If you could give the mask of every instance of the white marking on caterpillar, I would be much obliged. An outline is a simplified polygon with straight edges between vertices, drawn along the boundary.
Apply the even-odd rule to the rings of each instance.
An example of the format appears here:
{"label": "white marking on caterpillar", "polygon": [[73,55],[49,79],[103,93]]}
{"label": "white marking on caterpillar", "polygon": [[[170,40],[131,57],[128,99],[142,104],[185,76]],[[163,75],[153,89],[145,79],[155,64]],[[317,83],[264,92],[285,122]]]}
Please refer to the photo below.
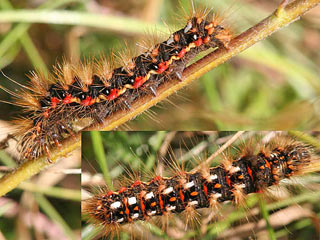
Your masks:
{"label": "white marking on caterpillar", "polygon": [[214,175],[210,175],[209,179],[210,177],[210,181],[212,181],[218,178],[218,177],[215,173]]}
{"label": "white marking on caterpillar", "polygon": [[176,209],[176,206],[169,206],[165,209],[167,209],[167,211],[171,211]]}
{"label": "white marking on caterpillar", "polygon": [[156,213],[156,211],[151,211],[151,212],[147,214],[149,215],[155,215]]}
{"label": "white marking on caterpillar", "polygon": [[120,223],[124,221],[124,218],[121,218],[116,221],[116,222]]}
{"label": "white marking on caterpillar", "polygon": [[241,170],[239,166],[235,167],[232,166],[229,172],[231,173],[235,173]]}
{"label": "white marking on caterpillar", "polygon": [[192,206],[193,205],[197,205],[198,203],[198,201],[191,201],[193,202],[189,202],[188,205]]}
{"label": "white marking on caterpillar", "polygon": [[119,201],[115,202],[110,205],[110,208],[115,209],[120,207],[121,206],[121,202]]}
{"label": "white marking on caterpillar", "polygon": [[145,197],[146,200],[153,198],[154,196],[153,192],[149,192],[151,193],[147,193]]}
{"label": "white marking on caterpillar", "polygon": [[223,194],[217,193],[212,195],[215,197],[213,198],[217,199],[223,196],[221,195]]}
{"label": "white marking on caterpillar", "polygon": [[277,154],[276,153],[272,153],[269,155],[273,158],[277,157]]}
{"label": "white marking on caterpillar", "polygon": [[129,198],[128,199],[128,204],[131,205],[136,204],[136,198],[135,197],[131,197]]}
{"label": "white marking on caterpillar", "polygon": [[194,186],[194,181],[192,181],[187,183],[183,186],[187,189],[188,188],[190,188]]}
{"label": "white marking on caterpillar", "polygon": [[133,213],[132,219],[135,219],[139,217],[139,215],[140,214],[136,213],[134,215]]}
{"label": "white marking on caterpillar", "polygon": [[170,188],[165,189],[163,192],[164,195],[171,193],[173,191],[173,187],[168,187]]}

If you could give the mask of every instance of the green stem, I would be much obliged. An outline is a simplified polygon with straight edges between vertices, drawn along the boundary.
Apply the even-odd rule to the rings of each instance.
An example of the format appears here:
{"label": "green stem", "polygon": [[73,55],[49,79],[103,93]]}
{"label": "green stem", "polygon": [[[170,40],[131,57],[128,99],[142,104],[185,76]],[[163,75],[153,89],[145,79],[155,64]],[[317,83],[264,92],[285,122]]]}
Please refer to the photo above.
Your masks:
{"label": "green stem", "polygon": [[273,229],[269,221],[269,212],[268,212],[266,204],[264,200],[260,194],[259,199],[259,204],[261,213],[263,217],[266,222],[266,227],[268,231],[269,235],[269,239],[274,240],[276,239],[274,230]]}
{"label": "green stem", "polygon": [[75,201],[81,201],[81,196],[80,191],[76,190],[68,189],[57,187],[50,187],[38,185],[28,182],[24,182],[20,184],[19,188],[23,189],[24,190],[33,192],[45,194],[45,195],[53,197],[58,198]]}
{"label": "green stem", "polygon": [[[2,11],[0,15],[0,23],[20,22],[27,23],[37,23],[56,24],[71,25],[93,27],[106,29],[119,32],[124,32],[128,34],[146,34],[146,30],[154,28],[154,25],[145,22],[134,18],[107,15],[95,14],[83,12],[60,10],[55,10],[51,11],[45,10],[16,10],[14,11]],[[168,30],[165,26],[161,25],[157,25],[157,30],[164,32],[168,32]]]}
{"label": "green stem", "polygon": [[106,180],[107,185],[111,190],[112,188],[112,181],[110,176],[108,167],[107,162],[106,155],[104,149],[100,132],[96,131],[92,131],[91,134],[92,144],[96,159],[99,164],[104,176],[105,182]]}
{"label": "green stem", "polygon": [[66,156],[67,154],[80,147],[80,140],[76,138],[66,140],[63,144],[63,147],[60,149],[56,149],[52,150],[50,157],[50,163],[45,155],[39,158],[27,161],[21,165],[14,171],[7,174],[0,179],[0,196],[2,196],[10,191],[16,187],[22,182],[28,179],[32,176],[38,173],[42,170],[56,162],[58,160]]}

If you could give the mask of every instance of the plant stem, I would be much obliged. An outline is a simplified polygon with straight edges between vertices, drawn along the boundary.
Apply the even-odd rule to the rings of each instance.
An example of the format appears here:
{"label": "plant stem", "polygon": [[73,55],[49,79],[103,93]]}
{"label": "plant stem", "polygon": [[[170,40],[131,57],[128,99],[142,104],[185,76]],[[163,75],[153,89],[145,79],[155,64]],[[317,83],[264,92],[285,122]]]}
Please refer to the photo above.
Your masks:
{"label": "plant stem", "polygon": [[23,181],[28,179],[34,175],[38,173],[45,168],[51,165],[61,158],[66,157],[66,155],[70,153],[74,150],[80,147],[81,143],[79,138],[73,138],[67,140],[63,143],[63,147],[60,149],[56,149],[52,150],[50,157],[50,161],[49,163],[46,156],[31,160],[27,161],[21,165],[14,171],[3,176],[0,180],[0,196],[2,196],[16,187]]}
{"label": "plant stem", "polygon": [[[82,12],[62,10],[39,10],[13,10],[2,11],[0,15],[0,23],[14,22],[33,23],[59,24],[68,25],[85,26],[90,27],[101,28],[110,30],[115,31],[125,32],[128,34],[146,34],[145,29],[151,28],[155,26],[134,18],[97,14]],[[164,25],[160,25],[156,28],[160,31],[164,32],[168,32],[168,29]]]}
{"label": "plant stem", "polygon": [[102,138],[100,132],[96,131],[92,131],[91,134],[92,144],[96,159],[99,164],[101,170],[102,170],[104,177],[106,183],[110,190],[114,190],[112,188],[112,182],[109,171],[106,156],[103,145]]}

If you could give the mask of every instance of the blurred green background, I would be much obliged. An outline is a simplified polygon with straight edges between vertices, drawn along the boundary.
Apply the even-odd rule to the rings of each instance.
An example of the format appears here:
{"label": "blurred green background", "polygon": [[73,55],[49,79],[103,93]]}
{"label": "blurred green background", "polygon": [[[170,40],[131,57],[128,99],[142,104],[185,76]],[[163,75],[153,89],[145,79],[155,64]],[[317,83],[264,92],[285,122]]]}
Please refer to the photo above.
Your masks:
{"label": "blurred green background", "polygon": [[[144,223],[138,222],[120,232],[120,239],[132,239],[132,235],[138,239],[200,239],[204,240],[219,239],[277,239],[281,240],[294,239],[298,240],[315,239],[319,236],[320,210],[319,202],[320,192],[320,177],[318,173],[305,175],[288,181],[283,181],[280,186],[271,189],[262,196],[258,194],[250,194],[244,204],[235,207],[231,202],[221,205],[211,215],[209,209],[199,209],[198,223],[185,227],[186,219],[185,214],[170,214],[168,225],[161,227],[162,220],[158,219]],[[106,184],[115,191],[130,185],[130,181],[136,180],[149,181],[157,174],[168,177],[177,173],[171,170],[183,166],[185,171],[190,171],[201,163],[234,136],[235,132],[212,132],[208,131],[186,132],[134,132],[84,132],[82,136],[82,196],[85,200],[93,193],[99,192]],[[244,133],[226,150],[215,158],[210,166],[217,166],[227,156],[239,157],[239,150],[249,146],[257,152],[261,149],[261,145],[269,141],[279,132],[249,132]],[[86,222],[87,218],[83,214],[82,240],[100,239],[102,231]],[[298,140],[311,140],[319,147],[315,149],[316,154],[320,154],[319,143],[319,132],[302,133],[290,132],[289,137],[294,137]],[[270,224],[270,229],[263,224],[266,219]],[[270,214],[263,215],[264,210]],[[282,135],[289,135],[286,131]],[[106,239],[111,239],[110,234]]]}
{"label": "blurred green background", "polygon": [[[320,53],[319,49],[320,35],[320,8],[316,7],[298,21],[272,35],[216,69],[208,73],[167,101],[151,109],[148,114],[143,114],[122,129],[154,130],[159,129],[188,130],[198,130],[271,129],[319,129],[320,124],[319,117],[320,101],[318,97],[320,90]],[[120,0],[114,1],[106,0],[92,1],[70,0],[33,1],[1,0],[0,5],[1,11],[13,10],[0,22],[0,67],[5,75],[23,84],[28,82],[26,73],[35,68],[52,70],[52,66],[61,60],[63,56],[77,58],[97,56],[102,52],[108,55],[117,54],[125,48],[124,40],[131,47],[136,47],[135,42],[153,38],[149,35],[155,33],[155,26],[163,36],[168,30],[164,22],[172,29],[182,27],[185,23],[181,6],[190,10],[190,0],[160,0]],[[237,35],[272,13],[280,1],[235,0],[215,1],[211,0],[201,1],[195,0],[196,5],[212,8],[225,18],[225,22]],[[0,103],[1,119],[9,120],[19,112],[19,108]],[[14,90],[19,87],[1,75],[0,84]],[[4,23],[5,19],[17,19],[22,22],[35,22],[33,23]],[[0,99],[9,100],[8,95],[0,90]],[[47,14],[39,14],[40,9],[48,9]],[[29,11],[14,11],[23,9]]]}

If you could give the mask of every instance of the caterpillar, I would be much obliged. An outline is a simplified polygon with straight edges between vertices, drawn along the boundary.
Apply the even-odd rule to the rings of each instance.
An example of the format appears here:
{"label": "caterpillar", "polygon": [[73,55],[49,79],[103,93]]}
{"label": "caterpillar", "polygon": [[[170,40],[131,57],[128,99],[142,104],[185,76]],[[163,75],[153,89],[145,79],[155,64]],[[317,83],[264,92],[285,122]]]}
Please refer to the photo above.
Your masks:
{"label": "caterpillar", "polygon": [[271,186],[278,186],[282,180],[307,173],[313,164],[320,160],[309,146],[286,136],[276,136],[266,143],[260,142],[259,146],[253,146],[249,143],[233,155],[226,155],[220,165],[214,167],[202,166],[192,171],[184,171],[183,168],[175,169],[175,175],[168,177],[157,175],[147,181],[133,179],[131,184],[124,185],[117,190],[100,190],[98,194],[84,201],[82,209],[84,215],[89,215],[89,221],[102,227],[103,231],[108,232],[136,222],[151,221],[160,216],[170,219],[173,214],[184,212],[189,213],[199,208],[218,209],[221,203],[232,202],[238,205],[242,205],[249,194],[267,192]]}
{"label": "caterpillar", "polygon": [[66,61],[56,66],[53,74],[46,76],[40,73],[33,72],[30,77],[30,86],[23,86],[23,91],[18,94],[6,90],[18,99],[16,105],[23,107],[25,117],[16,121],[17,129],[15,135],[19,140],[21,160],[33,159],[45,154],[50,158],[50,148],[61,146],[61,141],[73,136],[87,126],[102,123],[111,115],[120,110],[130,109],[130,105],[146,94],[157,95],[157,89],[165,82],[179,79],[188,62],[194,58],[197,54],[210,48],[216,48],[227,47],[232,37],[230,31],[221,25],[219,18],[211,12],[207,11],[200,14],[193,13],[184,28],[172,33],[168,39],[151,47],[146,51],[131,59],[124,62],[123,66],[113,68],[112,64],[105,57],[95,60],[89,60],[83,63],[73,64]]}

